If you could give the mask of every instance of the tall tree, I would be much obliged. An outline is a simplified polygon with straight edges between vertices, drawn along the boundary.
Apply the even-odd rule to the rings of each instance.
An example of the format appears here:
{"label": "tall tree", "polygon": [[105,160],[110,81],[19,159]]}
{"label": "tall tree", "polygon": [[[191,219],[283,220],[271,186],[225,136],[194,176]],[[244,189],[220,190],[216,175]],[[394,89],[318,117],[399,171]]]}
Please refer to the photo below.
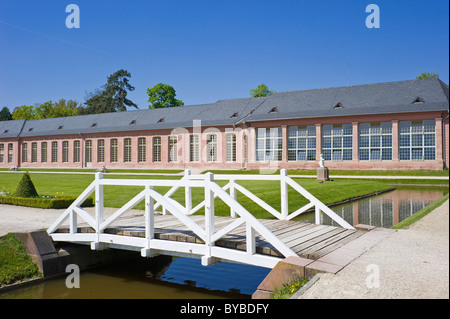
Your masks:
{"label": "tall tree", "polygon": [[439,74],[432,72],[430,73],[423,73],[420,75],[415,78],[417,79],[426,79],[435,78],[439,78]]}
{"label": "tall tree", "polygon": [[251,97],[263,97],[270,96],[274,91],[270,89],[263,83],[259,85],[254,89],[251,89],[250,92]]}
{"label": "tall tree", "polygon": [[152,109],[170,107],[174,107],[183,106],[184,102],[176,99],[176,92],[174,88],[168,84],[158,83],[152,88],[147,88],[147,94],[149,97],[148,102],[150,102],[149,108]]}
{"label": "tall tree", "polygon": [[0,112],[0,121],[5,121],[12,120],[12,115],[8,107],[5,106]]}
{"label": "tall tree", "polygon": [[128,106],[138,108],[137,105],[127,98],[128,91],[134,91],[135,87],[130,84],[128,78],[132,76],[128,71],[121,69],[108,77],[107,82],[102,89],[98,90],[94,93],[89,94],[85,103],[87,107],[83,112],[85,114],[102,113],[126,111]]}
{"label": "tall tree", "polygon": [[34,108],[32,105],[28,106],[27,105],[23,105],[19,107],[17,107],[15,108],[12,114],[12,116],[13,120],[17,120],[22,119],[32,120],[36,118],[36,116]]}

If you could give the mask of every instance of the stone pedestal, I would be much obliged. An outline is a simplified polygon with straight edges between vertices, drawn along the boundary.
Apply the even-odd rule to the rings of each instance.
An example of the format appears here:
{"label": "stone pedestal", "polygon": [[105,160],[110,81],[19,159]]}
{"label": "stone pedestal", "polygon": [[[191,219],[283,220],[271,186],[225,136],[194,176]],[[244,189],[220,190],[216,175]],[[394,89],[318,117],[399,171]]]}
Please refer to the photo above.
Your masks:
{"label": "stone pedestal", "polygon": [[329,172],[327,167],[319,167],[317,170],[317,180],[320,181],[328,181],[329,179]]}

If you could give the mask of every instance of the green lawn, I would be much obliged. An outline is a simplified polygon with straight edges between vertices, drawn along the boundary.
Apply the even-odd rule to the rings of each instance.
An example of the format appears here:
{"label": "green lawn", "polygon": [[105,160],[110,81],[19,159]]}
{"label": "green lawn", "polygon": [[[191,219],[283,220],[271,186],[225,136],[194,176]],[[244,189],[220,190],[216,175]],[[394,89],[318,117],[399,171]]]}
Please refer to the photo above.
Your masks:
{"label": "green lawn", "polygon": [[[435,170],[437,171],[429,170],[330,170],[330,175],[360,176],[449,176],[449,170],[447,169],[445,170]],[[215,174],[260,174],[259,170],[206,170]],[[299,169],[297,170],[291,169],[288,170],[288,175],[309,175],[313,176],[317,174],[317,170],[305,170]],[[274,174],[280,174],[280,170],[276,170]]]}
{"label": "green lawn", "polygon": [[9,284],[28,278],[40,276],[40,273],[38,267],[31,259],[21,242],[17,239],[11,233],[3,237],[0,237],[0,286]]}
{"label": "green lawn", "polygon": [[[319,183],[313,179],[303,179],[295,178],[298,183],[327,205],[353,198],[393,188],[383,182],[363,180],[341,180]],[[94,175],[54,174],[31,173],[31,177],[39,194],[52,195],[78,196],[94,179]],[[239,181],[239,183],[279,211],[280,207],[280,183],[276,181]],[[104,186],[105,207],[121,207],[144,188],[136,186]],[[238,191],[238,201],[258,218],[272,218],[271,214],[267,212]],[[0,173],[0,191],[14,192],[22,174]],[[292,212],[305,205],[308,201],[298,194],[295,190],[288,187],[289,211]],[[117,178],[148,179],[180,179],[182,176],[135,176],[131,175],[119,176],[110,175],[104,178],[117,179]],[[199,188],[192,188],[192,195],[193,207],[204,200],[204,190]],[[216,215],[229,215],[229,207],[217,198],[215,204]],[[180,188],[172,197],[184,206],[184,188]],[[157,187],[154,189],[164,194],[170,187]],[[141,203],[135,207],[142,210],[145,204]],[[219,185],[224,186],[226,181],[218,181]],[[202,208],[198,213],[204,213]]]}

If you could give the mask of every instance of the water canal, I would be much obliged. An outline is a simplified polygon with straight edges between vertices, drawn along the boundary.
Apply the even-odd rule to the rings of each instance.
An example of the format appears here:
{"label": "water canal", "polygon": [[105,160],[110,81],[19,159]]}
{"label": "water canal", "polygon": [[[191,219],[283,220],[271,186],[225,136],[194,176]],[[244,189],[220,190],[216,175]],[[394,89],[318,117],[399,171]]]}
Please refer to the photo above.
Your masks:
{"label": "water canal", "polygon": [[[21,288],[0,293],[0,299],[5,298],[55,299],[100,298],[112,299],[116,298],[147,299],[168,299],[249,298],[269,272],[269,269],[239,264],[223,262],[212,266],[206,267],[201,266],[200,260],[195,259],[161,256],[162,260],[157,263],[138,256],[135,260],[122,262],[88,271],[82,272],[80,279],[80,288],[67,289],[64,278],[49,280]],[[416,187],[414,188],[399,188],[390,192],[333,207],[331,208],[352,225],[364,224],[388,228],[410,216],[449,192],[448,187],[433,188],[429,187]],[[314,222],[314,213],[302,217],[302,221]],[[332,225],[332,221],[325,216],[321,216],[323,224]]]}

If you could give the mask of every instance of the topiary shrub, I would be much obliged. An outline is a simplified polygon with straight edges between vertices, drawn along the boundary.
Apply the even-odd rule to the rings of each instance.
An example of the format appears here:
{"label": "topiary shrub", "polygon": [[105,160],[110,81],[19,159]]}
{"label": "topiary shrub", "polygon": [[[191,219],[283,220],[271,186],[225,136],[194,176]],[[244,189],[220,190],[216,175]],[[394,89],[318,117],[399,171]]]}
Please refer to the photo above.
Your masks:
{"label": "topiary shrub", "polygon": [[23,174],[22,178],[14,194],[14,196],[18,197],[29,198],[34,198],[39,196],[33,183],[31,180],[29,173],[28,172],[24,174]]}

